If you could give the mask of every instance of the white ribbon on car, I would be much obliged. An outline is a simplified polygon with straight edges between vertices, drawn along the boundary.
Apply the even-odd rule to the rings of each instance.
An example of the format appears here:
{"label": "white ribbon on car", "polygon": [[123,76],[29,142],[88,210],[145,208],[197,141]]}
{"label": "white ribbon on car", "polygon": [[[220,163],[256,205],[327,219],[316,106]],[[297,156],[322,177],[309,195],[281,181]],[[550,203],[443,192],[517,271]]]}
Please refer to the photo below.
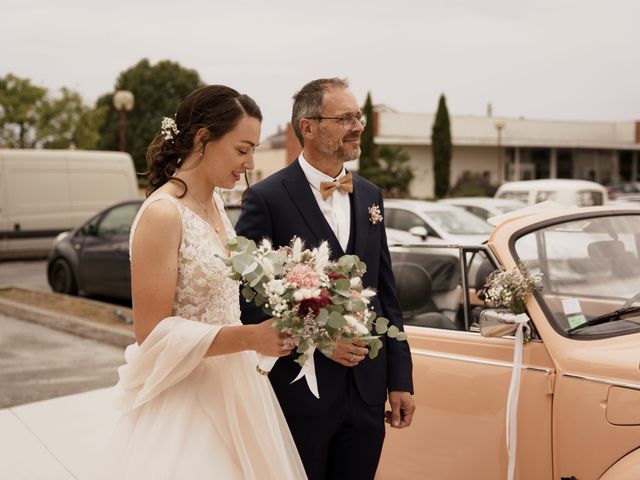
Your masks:
{"label": "white ribbon on car", "polygon": [[[316,398],[320,398],[319,393],[315,368],[314,353],[317,347],[311,346],[307,352],[308,358],[302,366],[297,376],[291,383],[293,383],[304,377],[310,390]],[[269,356],[258,354],[258,363],[256,369],[261,375],[267,375],[272,369],[279,357]]]}
{"label": "white ribbon on car", "polygon": [[524,338],[524,326],[529,320],[527,313],[514,315],[514,323],[518,324],[515,336],[514,354],[512,374],[507,398],[506,421],[506,439],[508,455],[508,480],[513,480],[515,474],[516,454],[517,426],[517,414],[521,375]]}

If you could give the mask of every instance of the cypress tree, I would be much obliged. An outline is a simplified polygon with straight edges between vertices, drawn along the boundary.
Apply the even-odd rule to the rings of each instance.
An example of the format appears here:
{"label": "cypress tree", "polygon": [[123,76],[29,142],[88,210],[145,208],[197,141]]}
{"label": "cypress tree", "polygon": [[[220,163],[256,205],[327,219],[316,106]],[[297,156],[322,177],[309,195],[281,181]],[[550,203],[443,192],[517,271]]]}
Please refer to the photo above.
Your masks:
{"label": "cypress tree", "polygon": [[379,169],[377,163],[376,154],[376,150],[374,142],[374,130],[373,132],[374,114],[370,91],[369,93],[368,91],[365,103],[362,109],[362,113],[367,116],[367,123],[361,135],[361,153],[359,161],[359,174],[368,179],[375,175],[375,171]]}
{"label": "cypress tree", "polygon": [[450,174],[450,167],[452,150],[452,146],[450,130],[450,122],[444,93],[440,97],[435,120],[432,129],[432,133],[431,137],[435,188],[435,196],[439,198],[445,197],[449,190]]}

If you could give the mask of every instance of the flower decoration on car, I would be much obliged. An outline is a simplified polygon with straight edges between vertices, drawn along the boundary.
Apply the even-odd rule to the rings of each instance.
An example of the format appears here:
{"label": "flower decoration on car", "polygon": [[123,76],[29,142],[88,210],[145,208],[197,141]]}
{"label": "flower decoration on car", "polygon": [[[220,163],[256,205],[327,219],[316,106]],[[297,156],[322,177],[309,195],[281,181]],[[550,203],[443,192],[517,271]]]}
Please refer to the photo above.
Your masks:
{"label": "flower decoration on car", "polygon": [[383,217],[379,206],[375,204],[373,204],[368,208],[369,216],[369,220],[372,225],[375,225],[383,221]]}
{"label": "flower decoration on car", "polygon": [[481,294],[497,308],[506,308],[515,314],[521,314],[526,312],[526,301],[529,295],[542,289],[542,273],[530,273],[522,264],[511,270],[507,270],[503,268],[494,271],[488,276],[483,289],[479,293]]}
{"label": "flower decoration on car", "polygon": [[174,119],[167,117],[163,117],[161,125],[161,130],[165,140],[171,140],[175,138],[180,132]]}

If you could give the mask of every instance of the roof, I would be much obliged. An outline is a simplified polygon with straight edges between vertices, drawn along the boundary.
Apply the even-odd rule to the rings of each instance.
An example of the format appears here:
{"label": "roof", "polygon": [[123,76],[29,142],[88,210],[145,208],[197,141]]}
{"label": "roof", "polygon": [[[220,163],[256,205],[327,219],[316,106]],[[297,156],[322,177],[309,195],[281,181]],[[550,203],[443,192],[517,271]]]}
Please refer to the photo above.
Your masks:
{"label": "roof", "polygon": [[[535,120],[520,118],[468,116],[460,115],[450,115],[452,141],[455,146],[489,146],[495,148],[499,140],[502,147],[538,147],[640,150],[640,143],[636,137],[637,121],[613,122],[563,121],[559,120]],[[436,115],[425,113],[405,113],[381,110],[378,114],[378,131],[374,141],[380,145],[431,145],[431,130]]]}

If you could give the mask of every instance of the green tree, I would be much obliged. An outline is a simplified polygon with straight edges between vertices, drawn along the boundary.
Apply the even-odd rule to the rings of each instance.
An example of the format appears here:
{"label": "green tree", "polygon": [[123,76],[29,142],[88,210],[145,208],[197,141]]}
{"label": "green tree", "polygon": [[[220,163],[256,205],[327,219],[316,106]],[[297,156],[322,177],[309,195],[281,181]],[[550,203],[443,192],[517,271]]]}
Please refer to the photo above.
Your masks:
{"label": "green tree", "polygon": [[95,149],[99,140],[98,129],[104,115],[103,109],[92,109],[85,105],[81,95],[76,91],[63,87],[60,91],[60,96],[55,98],[47,96],[40,106],[36,126],[37,145],[46,148],[68,148],[72,146],[84,149]]}
{"label": "green tree", "polygon": [[0,79],[0,145],[15,148],[27,148],[36,146],[36,126],[39,116],[39,111],[45,99],[47,92],[46,88],[33,85],[29,79],[20,78],[12,74],[8,74]]}
{"label": "green tree", "polygon": [[374,176],[379,167],[378,166],[376,156],[376,148],[374,142],[374,114],[370,91],[369,93],[368,91],[365,103],[362,109],[362,113],[366,115],[367,123],[361,135],[361,152],[359,160],[359,174],[368,179]]}
{"label": "green tree", "polygon": [[[204,85],[196,71],[182,67],[177,63],[165,60],[152,65],[148,59],[143,59],[135,65],[120,73],[115,85],[115,90],[130,90],[135,96],[135,105],[133,110],[127,113],[126,136],[126,149],[133,157],[137,172],[146,170],[146,149],[155,135],[159,133],[162,116],[173,116],[182,99],[193,90]],[[104,120],[101,130],[100,148],[117,150],[119,146],[119,115],[112,103],[113,94],[109,93],[100,97],[97,102],[97,109],[104,108]]]}
{"label": "green tree", "polygon": [[450,122],[444,94],[441,94],[439,101],[438,108],[432,130],[431,141],[432,139],[432,148],[435,190],[436,197],[440,198],[445,197],[449,190],[450,174],[450,167],[452,151],[452,146],[450,130]]}
{"label": "green tree", "polygon": [[409,186],[415,175],[407,164],[410,159],[409,155],[403,148],[395,146],[381,146],[378,151],[378,157],[376,160],[376,168],[371,170],[371,176],[369,180],[376,184],[382,189],[384,196],[391,198],[401,198],[409,196]]}

